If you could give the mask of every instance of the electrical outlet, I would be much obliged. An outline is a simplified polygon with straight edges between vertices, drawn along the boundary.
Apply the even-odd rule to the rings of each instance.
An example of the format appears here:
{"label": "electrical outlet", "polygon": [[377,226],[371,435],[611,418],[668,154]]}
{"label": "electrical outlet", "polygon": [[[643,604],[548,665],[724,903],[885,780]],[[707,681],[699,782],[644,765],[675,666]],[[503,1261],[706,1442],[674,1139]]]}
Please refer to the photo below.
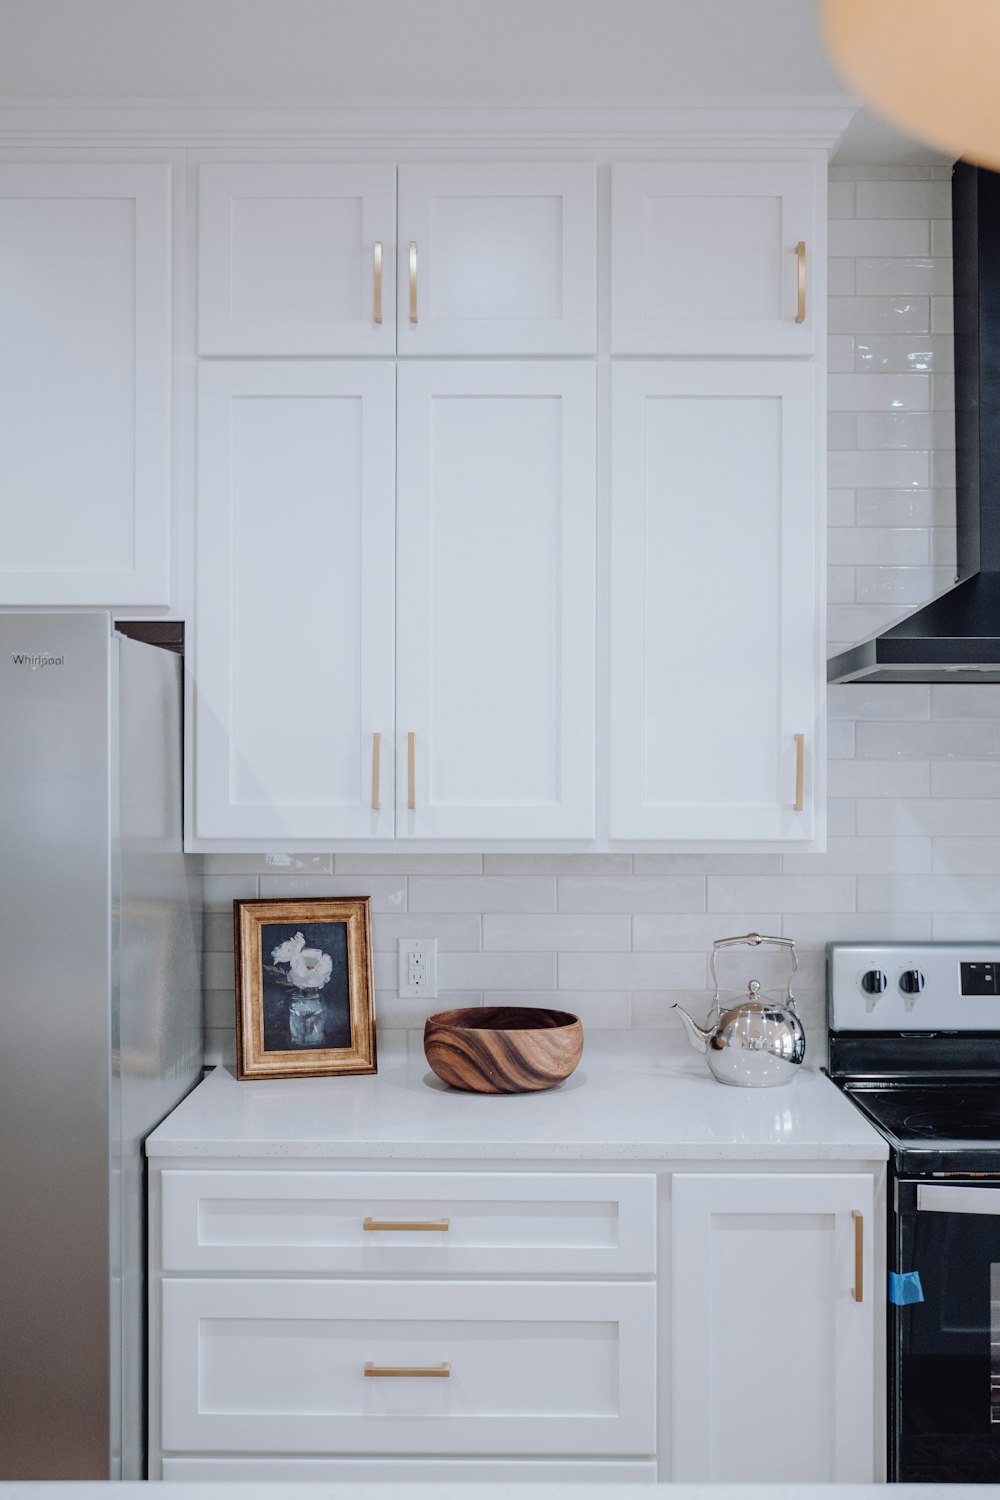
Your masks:
{"label": "electrical outlet", "polygon": [[403,998],[414,998],[418,997],[435,998],[437,993],[436,956],[437,940],[433,938],[400,938],[398,953],[398,995]]}

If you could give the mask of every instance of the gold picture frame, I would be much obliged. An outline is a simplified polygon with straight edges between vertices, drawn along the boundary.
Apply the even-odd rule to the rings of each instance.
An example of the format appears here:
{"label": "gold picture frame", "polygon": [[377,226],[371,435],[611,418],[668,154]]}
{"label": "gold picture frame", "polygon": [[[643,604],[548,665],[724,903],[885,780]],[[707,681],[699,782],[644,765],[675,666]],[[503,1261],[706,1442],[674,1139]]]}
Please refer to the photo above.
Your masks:
{"label": "gold picture frame", "polygon": [[235,900],[233,904],[236,995],[237,1078],[242,1079],[315,1077],[377,1072],[370,897],[352,898],[292,898]]}

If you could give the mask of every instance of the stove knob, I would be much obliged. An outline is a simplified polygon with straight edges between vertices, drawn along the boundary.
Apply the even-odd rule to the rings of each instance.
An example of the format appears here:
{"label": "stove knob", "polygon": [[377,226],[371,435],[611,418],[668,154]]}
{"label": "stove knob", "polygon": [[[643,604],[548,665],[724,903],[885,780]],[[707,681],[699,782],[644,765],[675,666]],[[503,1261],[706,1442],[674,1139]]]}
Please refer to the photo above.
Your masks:
{"label": "stove knob", "polygon": [[879,969],[872,969],[863,974],[860,982],[862,990],[869,995],[878,995],[883,993],[887,986],[887,979],[885,973]]}
{"label": "stove knob", "polygon": [[903,972],[899,980],[899,987],[905,994],[912,995],[918,994],[925,988],[925,977],[919,969],[911,969]]}

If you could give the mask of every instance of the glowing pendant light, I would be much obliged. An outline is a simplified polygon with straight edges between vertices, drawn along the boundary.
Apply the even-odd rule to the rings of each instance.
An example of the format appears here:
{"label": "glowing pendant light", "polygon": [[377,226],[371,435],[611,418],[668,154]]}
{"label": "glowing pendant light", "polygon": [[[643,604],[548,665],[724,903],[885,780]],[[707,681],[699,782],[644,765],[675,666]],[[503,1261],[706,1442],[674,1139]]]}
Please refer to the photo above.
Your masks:
{"label": "glowing pendant light", "polygon": [[834,63],[874,110],[910,134],[950,154],[1000,170],[1000,0],[824,0],[824,28],[826,44]]}

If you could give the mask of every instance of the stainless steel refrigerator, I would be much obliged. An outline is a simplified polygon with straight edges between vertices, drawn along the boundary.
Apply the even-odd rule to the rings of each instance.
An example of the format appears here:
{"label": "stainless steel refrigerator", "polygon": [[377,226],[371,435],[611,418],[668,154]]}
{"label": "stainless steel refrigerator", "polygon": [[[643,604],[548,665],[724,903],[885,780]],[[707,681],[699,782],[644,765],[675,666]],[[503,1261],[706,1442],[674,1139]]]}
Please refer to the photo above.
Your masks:
{"label": "stainless steel refrigerator", "polygon": [[202,1052],[199,972],[200,883],[181,852],[181,659],[172,652],[123,638],[105,613],[0,612],[0,1480],[142,1478],[144,1473],[144,1138],[200,1077]]}

